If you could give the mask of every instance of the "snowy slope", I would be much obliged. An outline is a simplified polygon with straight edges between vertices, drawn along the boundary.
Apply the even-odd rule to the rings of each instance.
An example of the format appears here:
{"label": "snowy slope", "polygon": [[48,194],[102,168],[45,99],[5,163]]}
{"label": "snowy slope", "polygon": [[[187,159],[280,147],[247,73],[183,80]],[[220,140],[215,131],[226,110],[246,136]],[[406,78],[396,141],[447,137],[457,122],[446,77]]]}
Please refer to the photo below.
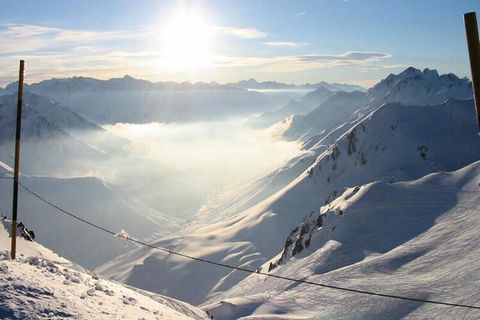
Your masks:
{"label": "snowy slope", "polygon": [[[22,183],[30,189],[59,206],[76,214],[83,218],[119,232],[123,229],[132,236],[140,239],[144,239],[153,236],[157,237],[179,229],[179,222],[151,208],[114,186],[92,177],[70,178],[57,178],[28,176],[22,175],[20,179]],[[19,192],[19,220],[35,231],[37,241],[45,245],[71,260],[89,268],[93,268],[119,255],[132,250],[135,246],[120,241],[110,235],[105,234],[71,218],[61,214],[20,188]],[[0,202],[0,212],[4,215],[11,216],[12,181],[7,179],[0,179],[0,192],[3,196]],[[12,176],[7,167],[0,167],[0,176]]]}
{"label": "snowy slope", "polygon": [[292,100],[278,110],[268,112],[264,113],[258,118],[254,119],[253,124],[257,126],[269,126],[275,123],[293,115],[301,115],[309,113],[325,101],[331,97],[335,93],[333,91],[320,87],[315,90],[306,94],[302,98],[297,101],[296,100]]}
{"label": "snowy slope", "polygon": [[306,151],[288,161],[279,168],[264,176],[258,177],[237,187],[222,193],[209,199],[200,209],[192,223],[218,222],[254,206],[285,187],[299,176],[315,162],[316,154],[314,151]]}
{"label": "snowy slope", "polygon": [[0,221],[0,319],[63,319],[67,318],[82,319],[209,319],[206,314],[200,310],[183,302],[125,286],[102,279],[54,253],[38,244],[26,241],[21,238],[17,239],[17,258],[14,262],[10,258],[10,238],[6,229],[10,228],[10,224],[5,221]]}
{"label": "snowy slope", "polygon": [[332,101],[326,101],[324,106],[320,106],[315,110],[303,117],[294,118],[283,137],[292,140],[300,139],[305,140],[313,138],[318,142],[325,144],[331,144],[339,137],[372,112],[385,103],[398,102],[407,105],[432,105],[439,104],[448,99],[472,99],[472,91],[471,84],[467,78],[460,79],[452,74],[439,75],[436,70],[425,69],[423,71],[410,67],[397,75],[392,74],[367,91],[363,98],[353,99],[342,104],[336,102],[333,96],[335,110],[329,105]]}
{"label": "snowy slope", "polygon": [[[297,242],[302,232],[304,246],[307,239],[310,245],[294,258],[289,258],[270,272],[274,274],[338,286],[417,298],[480,306],[480,295],[475,280],[480,271],[478,252],[480,237],[478,233],[480,198],[480,162],[476,162],[450,174],[443,172],[428,175],[417,180],[391,184],[378,182],[349,189],[336,199],[311,215],[292,234],[292,242]],[[243,317],[250,319],[307,319],[478,319],[480,311],[476,310],[370,296],[295,283],[256,275],[251,275],[230,290],[215,298],[206,308],[217,319],[237,319]]]}
{"label": "snowy slope", "polygon": [[317,135],[324,136],[339,126],[355,112],[358,108],[357,104],[366,94],[358,91],[348,92],[341,91],[336,93],[312,111],[305,115],[298,113],[290,120],[290,126],[284,133],[285,136],[293,136],[303,139]]}
{"label": "snowy slope", "polygon": [[[94,132],[107,134],[104,130],[57,104],[52,103],[44,98],[26,93],[22,114],[22,169],[28,173],[53,174],[67,172],[71,169],[85,168],[84,160],[95,160],[102,159],[106,156],[101,150],[80,140],[68,132]],[[0,97],[0,160],[9,164],[13,163],[16,121],[16,97],[12,95],[5,95]]]}
{"label": "snowy slope", "polygon": [[[50,101],[46,98],[26,91],[23,98],[23,109],[22,116],[28,120],[31,118],[38,122],[41,118],[50,123],[50,127],[61,129],[66,132],[71,133],[83,131],[104,131],[102,128],[86,120],[77,114],[59,104]],[[0,104],[3,108],[2,127],[4,131],[6,127],[11,127],[11,119],[16,117],[16,112],[17,98],[16,94],[8,94],[0,97]],[[33,126],[24,126],[22,132],[25,139],[41,138],[38,136],[43,136],[48,135],[48,132],[37,131],[40,130],[46,130],[46,128],[41,127],[36,130]],[[2,131],[1,139],[4,139],[8,132]],[[8,134],[11,135],[10,130]]]}
{"label": "snowy slope", "polygon": [[[105,130],[101,127],[87,120],[78,114],[58,103],[51,101],[44,97],[27,91],[24,94],[23,100],[24,106],[24,112],[32,112],[33,109],[50,123],[55,126],[60,128],[76,139],[85,143],[90,147],[101,150],[106,152],[118,150],[127,143],[127,140],[114,135],[110,132]],[[12,110],[16,111],[16,106],[17,100],[16,94],[11,94],[0,98],[0,104],[4,103],[12,106]],[[26,131],[27,139],[32,137],[32,133]],[[30,129],[23,127],[24,131]]]}
{"label": "snowy slope", "polygon": [[[380,180],[390,182],[415,179],[434,171],[458,169],[480,158],[480,139],[477,134],[474,110],[472,101],[451,100],[441,105],[429,106],[407,106],[397,103],[385,105],[365,119],[319,156],[311,167],[300,175],[287,186],[264,200],[239,213],[227,212],[228,218],[215,220],[220,222],[210,224],[208,212],[202,226],[201,220],[183,230],[177,237],[160,239],[157,244],[189,254],[254,269],[276,256],[283,247],[288,233],[309,214],[317,212],[325,204],[342,194],[345,188]],[[162,293],[195,303],[204,301],[234,286],[245,274],[208,266],[178,258],[165,260],[163,255],[141,248],[103,266],[98,270],[111,278],[153,291],[158,290]],[[193,283],[197,286],[195,291],[184,289]],[[199,273],[204,275],[200,280],[192,276]],[[153,274],[158,276],[152,281]]]}

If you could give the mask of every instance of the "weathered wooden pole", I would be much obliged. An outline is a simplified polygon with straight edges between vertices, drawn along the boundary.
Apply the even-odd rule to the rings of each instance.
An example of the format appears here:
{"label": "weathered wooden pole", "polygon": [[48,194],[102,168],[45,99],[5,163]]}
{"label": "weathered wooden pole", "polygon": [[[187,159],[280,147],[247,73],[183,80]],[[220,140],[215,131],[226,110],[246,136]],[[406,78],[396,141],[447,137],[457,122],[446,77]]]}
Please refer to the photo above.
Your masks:
{"label": "weathered wooden pole", "polygon": [[465,14],[464,15],[464,19],[468,49],[470,63],[472,84],[477,117],[477,122],[480,132],[480,45],[478,29],[477,21],[475,12],[470,12]]}
{"label": "weathered wooden pole", "polygon": [[24,60],[20,60],[19,74],[18,91],[17,109],[16,130],[15,153],[14,173],[13,192],[12,215],[12,231],[11,254],[11,258],[15,260],[16,254],[16,246],[17,224],[18,195],[19,162],[20,154],[21,121],[22,110],[23,94],[24,68]]}

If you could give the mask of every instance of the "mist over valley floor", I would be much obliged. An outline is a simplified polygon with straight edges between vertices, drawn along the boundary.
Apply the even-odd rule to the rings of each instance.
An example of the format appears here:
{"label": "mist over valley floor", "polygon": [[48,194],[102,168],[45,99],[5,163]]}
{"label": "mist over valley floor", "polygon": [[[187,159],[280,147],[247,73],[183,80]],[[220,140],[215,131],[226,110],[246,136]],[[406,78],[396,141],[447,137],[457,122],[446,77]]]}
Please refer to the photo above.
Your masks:
{"label": "mist over valley floor", "polygon": [[122,147],[122,155],[95,164],[100,174],[104,174],[105,179],[118,185],[153,207],[169,215],[179,218],[191,218],[209,198],[266,174],[302,152],[299,144],[278,139],[267,129],[253,129],[246,124],[245,119],[223,121],[180,123],[119,124],[104,126],[106,130],[129,140],[128,145]]}

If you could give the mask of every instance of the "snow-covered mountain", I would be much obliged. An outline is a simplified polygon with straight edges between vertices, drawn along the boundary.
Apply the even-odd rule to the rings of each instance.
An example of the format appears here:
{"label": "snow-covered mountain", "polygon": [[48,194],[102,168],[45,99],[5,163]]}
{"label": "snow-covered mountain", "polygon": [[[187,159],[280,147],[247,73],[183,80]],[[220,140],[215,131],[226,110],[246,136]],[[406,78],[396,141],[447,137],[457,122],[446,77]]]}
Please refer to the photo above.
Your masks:
{"label": "snow-covered mountain", "polygon": [[295,89],[299,90],[304,89],[314,90],[318,88],[323,88],[332,91],[364,91],[365,89],[359,86],[350,84],[334,83],[329,83],[322,81],[318,83],[312,84],[309,83],[297,85],[293,84],[289,84],[273,81],[262,81],[260,82],[252,78],[248,80],[243,80],[233,83],[229,83],[226,85],[239,88],[258,90],[283,90],[288,89],[290,90]]}
{"label": "snow-covered mountain", "polygon": [[[227,85],[221,85],[214,82],[209,83],[201,82],[193,83],[186,81],[181,83],[168,81],[166,82],[151,82],[147,80],[137,79],[125,74],[123,78],[114,78],[107,80],[101,80],[89,77],[84,77],[58,78],[54,78],[29,85],[25,84],[25,89],[34,92],[50,93],[55,91],[67,93],[88,92],[106,91],[110,92],[117,91],[156,91],[160,90],[173,91],[208,90],[214,91],[225,90],[229,91],[236,89]],[[5,87],[4,91],[11,92],[17,91],[18,82],[13,82]]]}
{"label": "snow-covered mountain", "polygon": [[[132,236],[141,239],[160,236],[179,229],[179,221],[171,217],[167,217],[161,213],[151,208],[112,185],[92,177],[69,178],[36,177],[22,175],[20,179],[25,186],[59,206],[76,214],[83,218],[119,232],[123,230]],[[135,248],[132,244],[128,245],[109,235],[103,233],[58,212],[24,190],[20,187],[19,204],[19,219],[29,228],[34,229],[36,236],[36,240],[71,260],[89,268],[93,268],[103,263]],[[12,180],[6,179],[0,179],[0,191],[3,196],[0,202],[0,213],[10,216],[11,210],[12,188]],[[0,162],[0,176],[11,176],[11,169],[6,165]]]}
{"label": "snow-covered mountain", "polygon": [[272,90],[289,89],[296,88],[296,86],[292,84],[288,84],[282,83],[275,81],[262,81],[260,82],[252,78],[251,78],[247,80],[243,80],[236,82],[232,83],[228,83],[228,85],[234,87],[247,89],[266,90]]}
{"label": "snow-covered mountain", "polygon": [[325,136],[344,122],[345,120],[350,118],[358,108],[358,103],[365,95],[365,93],[357,91],[349,92],[339,91],[306,115],[303,113],[297,113],[291,118],[286,120],[289,125],[288,129],[284,132],[284,136],[293,137],[303,139],[314,136]]}
{"label": "snow-covered mountain", "polygon": [[320,82],[315,84],[310,84],[308,83],[303,86],[307,87],[311,87],[315,88],[322,87],[329,90],[334,92],[339,91],[351,92],[352,91],[366,91],[366,89],[365,88],[361,86],[343,83],[338,83],[332,82],[334,83],[330,83],[323,81]]}
{"label": "snow-covered mountain", "polygon": [[[289,164],[277,172],[274,172],[262,182],[260,187],[262,191],[259,195],[279,190],[299,175],[301,168],[305,169],[339,137],[368,116],[372,112],[382,105],[386,95],[385,90],[378,90],[374,88],[384,88],[387,82],[385,78],[365,95],[360,92],[338,92],[306,116],[298,115],[290,118],[283,122],[276,125],[280,130],[284,130],[283,135],[292,139],[303,139],[303,148],[309,152],[290,160]],[[409,68],[397,76],[389,75],[390,87],[394,83],[403,83],[395,95],[409,97],[401,90],[420,86],[419,82],[424,81],[424,72],[428,81],[433,82],[428,86],[437,88],[434,92],[429,91],[417,96],[421,102],[425,102],[429,97],[436,101],[442,101],[445,97],[456,98],[471,97],[471,84],[465,79],[459,79],[453,75],[442,75],[432,80],[431,76],[437,73],[427,69],[423,72],[413,68]],[[242,198],[231,199],[232,202],[242,203]],[[449,84],[442,83],[449,79]],[[413,83],[406,84],[407,79]],[[392,89],[389,93],[396,91]]]}
{"label": "snow-covered mountain", "polygon": [[257,126],[267,127],[275,123],[283,120],[290,116],[307,114],[316,108],[328,99],[335,94],[334,91],[329,90],[322,87],[320,87],[315,90],[304,95],[301,99],[297,100],[291,100],[285,105],[279,109],[274,111],[266,112],[257,118],[253,119],[253,124]]}
{"label": "snow-covered mountain", "polygon": [[[391,74],[372,88],[363,96],[359,93],[353,96],[343,95],[343,99],[350,97],[350,101],[337,103],[335,96],[324,102],[325,106],[320,105],[317,109],[308,114],[297,116],[292,119],[289,127],[284,134],[285,138],[294,140],[298,139],[307,140],[311,138],[324,144],[331,144],[340,136],[383,104],[391,102],[398,102],[408,105],[432,105],[439,104],[450,98],[459,99],[472,99],[472,89],[471,84],[467,78],[460,79],[452,74],[439,75],[435,70],[424,69],[423,71],[410,67],[397,75]],[[333,132],[331,128],[338,128]]]}
{"label": "snow-covered mountain", "polygon": [[[417,92],[415,96],[423,105],[432,104],[428,101],[443,101],[448,98],[460,98],[471,97],[471,85],[467,79],[459,79],[452,74],[439,76],[435,71],[426,69],[422,71],[413,68],[409,68],[398,75],[391,75],[366,93],[357,91],[351,92],[340,91],[332,94],[329,99],[322,103],[307,115],[298,114],[276,125],[284,132],[284,136],[294,139],[304,140],[303,147],[307,152],[291,160],[281,168],[243,188],[233,190],[224,196],[213,199],[205,207],[202,213],[216,221],[215,216],[221,213],[228,214],[237,213],[255,204],[283,188],[297,177],[305,170],[339,137],[368,116],[372,112],[380,107],[385,101],[398,100],[409,102],[408,97],[413,92]],[[434,88],[429,90],[418,90],[425,87]],[[309,96],[316,97],[308,93],[302,100]],[[384,90],[388,85],[391,90]],[[237,194],[232,196],[232,192]]]}
{"label": "snow-covered mountain", "polygon": [[[86,161],[105,159],[108,153],[117,153],[129,142],[125,138],[121,138],[105,130],[101,127],[89,121],[60,104],[39,95],[25,92],[24,97],[22,116],[22,170],[32,174],[58,174],[79,173],[91,170]],[[12,164],[13,158],[15,135],[17,94],[0,95],[0,109],[2,113],[0,120],[0,143],[2,147],[0,151],[0,160]]]}
{"label": "snow-covered mountain", "polygon": [[[121,139],[114,137],[99,127],[58,104],[53,103],[42,97],[32,94],[26,93],[22,113],[22,170],[34,174],[42,174],[61,173],[73,169],[77,170],[85,166],[84,160],[96,160],[105,158],[105,153],[97,147],[77,138],[84,134],[89,133],[96,137],[104,136],[112,137],[104,141],[120,141]],[[16,94],[0,95],[0,160],[8,164],[13,164],[16,121]]]}
{"label": "snow-covered mountain", "polygon": [[[474,108],[472,100],[450,100],[443,104],[431,106],[408,106],[398,103],[384,105],[345,134],[317,158],[311,167],[301,174],[288,185],[265,199],[240,212],[229,212],[227,218],[212,224],[207,212],[205,220],[199,219],[175,237],[161,239],[155,244],[203,258],[255,269],[276,256],[285,245],[285,239],[304,218],[319,211],[321,207],[338,197],[348,188],[376,181],[394,182],[416,179],[432,172],[443,170],[456,170],[480,158],[480,139],[477,134]],[[147,249],[139,249],[103,266],[99,270],[102,274],[135,286],[167,294],[195,303],[214,300],[215,296],[235,286],[246,275],[241,272],[212,267],[179,258],[166,259],[162,255]],[[183,289],[195,281],[197,290],[193,291]],[[201,281],[191,275],[203,274]],[[153,274],[158,276],[152,281]]]}
{"label": "snow-covered mountain", "polygon": [[[83,131],[103,131],[103,129],[97,125],[86,120],[77,114],[57,103],[50,101],[44,97],[27,92],[25,92],[23,99],[22,119],[27,122],[22,127],[22,138],[28,139],[36,139],[47,138],[51,136],[66,134],[72,134]],[[12,120],[15,125],[16,114],[17,96],[15,93],[6,95],[0,96],[0,105],[2,108],[2,131],[0,137],[3,140],[11,137],[14,132],[15,126],[12,127]]]}
{"label": "snow-covered mountain", "polygon": [[[65,106],[76,113],[95,123],[101,124],[123,122],[133,123],[187,121],[211,120],[267,111],[273,108],[269,100],[261,93],[214,83],[198,83],[194,84],[187,82],[180,83],[168,82],[153,83],[145,80],[139,80],[125,75],[125,77],[107,80],[79,77],[46,80],[32,85],[26,86],[25,90],[42,95]],[[13,83],[5,88],[13,92],[17,84]]]}
{"label": "snow-covered mountain", "polygon": [[461,79],[452,73],[440,75],[436,70],[431,70],[427,68],[421,71],[412,67],[409,67],[399,74],[395,75],[391,74],[372,88],[367,91],[368,95],[364,98],[374,105],[380,105],[387,102],[399,102],[409,105],[432,105],[441,103],[449,98],[464,99],[468,99],[472,97],[472,89],[471,82],[466,78]]}
{"label": "snow-covered mountain", "polygon": [[6,220],[1,220],[0,228],[0,318],[13,320],[36,319],[63,319],[67,318],[86,319],[209,319],[208,315],[201,310],[183,302],[102,279],[90,272],[36,243],[27,241],[21,238],[17,238],[17,260],[10,260],[10,236],[8,232],[11,226]]}
{"label": "snow-covered mountain", "polygon": [[[306,217],[303,223],[293,230],[286,243],[286,258],[269,273],[335,286],[414,298],[480,306],[480,297],[474,280],[480,271],[477,249],[480,237],[477,231],[480,220],[477,209],[480,205],[480,161],[456,171],[433,173],[417,180],[394,183],[376,182],[347,189],[334,200]],[[313,318],[318,319],[477,319],[478,310],[372,296],[295,283],[253,274],[226,292],[206,303],[205,308],[217,319],[270,319],[278,316],[293,319]],[[265,271],[283,255],[281,251],[278,256],[265,264],[261,270]],[[291,259],[292,251],[296,251],[295,257]]]}

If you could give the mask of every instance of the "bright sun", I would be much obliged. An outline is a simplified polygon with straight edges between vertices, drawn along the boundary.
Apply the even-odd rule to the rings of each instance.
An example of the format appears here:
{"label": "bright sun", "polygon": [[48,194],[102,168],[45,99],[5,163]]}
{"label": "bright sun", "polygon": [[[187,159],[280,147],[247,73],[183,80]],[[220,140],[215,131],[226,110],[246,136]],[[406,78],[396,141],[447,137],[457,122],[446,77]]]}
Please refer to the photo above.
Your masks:
{"label": "bright sun", "polygon": [[161,27],[160,40],[162,55],[164,57],[162,65],[170,69],[188,69],[207,66],[210,62],[212,58],[211,56],[210,43],[214,28],[208,24],[201,15],[195,12],[188,12],[184,11],[177,13]]}

